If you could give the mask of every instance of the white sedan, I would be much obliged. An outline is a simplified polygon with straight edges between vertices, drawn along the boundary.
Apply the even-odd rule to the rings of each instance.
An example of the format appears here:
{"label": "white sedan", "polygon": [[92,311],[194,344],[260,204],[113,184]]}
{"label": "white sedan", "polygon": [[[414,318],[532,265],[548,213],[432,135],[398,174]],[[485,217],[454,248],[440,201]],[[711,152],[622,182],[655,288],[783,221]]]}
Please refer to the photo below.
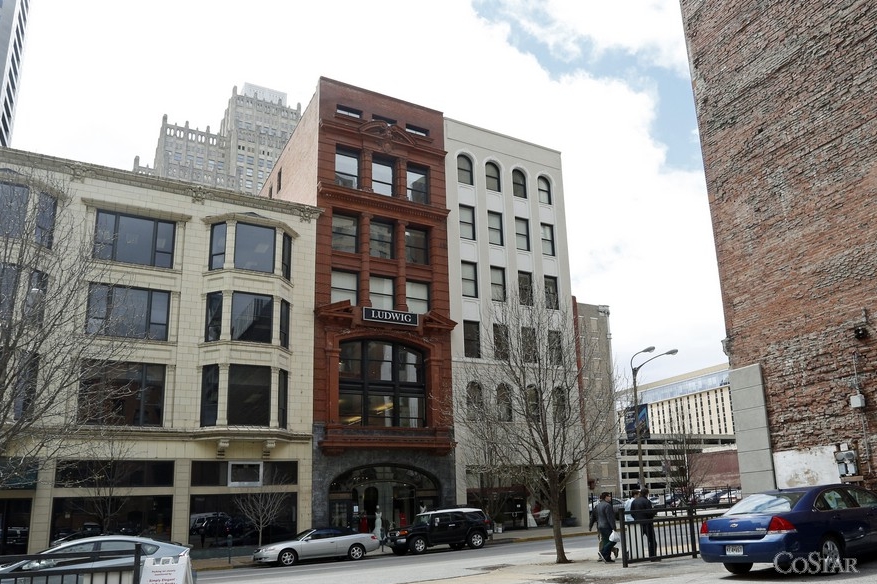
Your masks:
{"label": "white sedan", "polygon": [[257,563],[275,563],[285,566],[292,566],[301,560],[331,557],[346,557],[352,560],[359,560],[368,552],[376,550],[379,546],[379,541],[373,533],[359,533],[345,527],[327,527],[306,530],[298,534],[291,540],[274,543],[256,550],[253,555],[253,561]]}

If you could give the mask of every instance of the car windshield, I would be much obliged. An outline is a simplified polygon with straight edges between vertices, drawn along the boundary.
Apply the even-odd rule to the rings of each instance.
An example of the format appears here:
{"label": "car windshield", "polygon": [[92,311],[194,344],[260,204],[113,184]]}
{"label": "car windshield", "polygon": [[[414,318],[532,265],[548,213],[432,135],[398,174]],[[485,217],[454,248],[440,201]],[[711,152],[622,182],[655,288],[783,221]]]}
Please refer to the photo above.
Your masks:
{"label": "car windshield", "polygon": [[293,540],[301,541],[312,534],[316,530],[312,529],[309,529],[296,534]]}
{"label": "car windshield", "polygon": [[420,514],[415,517],[413,524],[415,526],[427,524],[429,523],[430,515],[428,514]]}
{"label": "car windshield", "polygon": [[784,512],[788,512],[800,499],[805,493],[797,490],[792,492],[754,494],[745,498],[737,503],[726,512],[726,515],[740,515],[757,513],[764,514]]}

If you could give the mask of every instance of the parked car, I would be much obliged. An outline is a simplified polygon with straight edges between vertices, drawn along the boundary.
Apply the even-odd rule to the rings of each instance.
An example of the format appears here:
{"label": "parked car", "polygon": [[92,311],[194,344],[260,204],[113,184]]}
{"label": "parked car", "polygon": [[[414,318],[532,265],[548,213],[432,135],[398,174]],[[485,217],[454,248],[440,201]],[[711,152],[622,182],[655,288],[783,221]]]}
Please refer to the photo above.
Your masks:
{"label": "parked car", "polygon": [[387,540],[394,554],[403,555],[409,551],[415,554],[423,553],[428,547],[445,544],[449,545],[452,549],[458,550],[468,545],[472,550],[483,547],[488,536],[493,534],[493,522],[483,510],[474,508],[450,508],[430,511],[418,514],[414,519],[411,525],[392,530],[387,535]]}
{"label": "parked car", "polygon": [[[80,567],[84,569],[99,567],[108,567],[133,565],[135,543],[141,544],[142,557],[179,557],[188,556],[189,548],[180,545],[139,537],[114,535],[90,537],[63,543],[38,553],[46,558],[23,560],[0,566],[0,584],[29,581],[32,573],[56,570],[65,570]],[[88,555],[97,552],[120,552],[120,556],[95,561]],[[77,554],[82,553],[82,557],[53,558],[53,554]]]}
{"label": "parked car", "polygon": [[302,531],[292,539],[268,545],[255,550],[253,554],[253,561],[257,563],[275,563],[285,566],[292,566],[301,560],[332,557],[346,557],[352,560],[361,559],[366,553],[376,550],[379,546],[379,541],[373,533],[359,533],[345,527],[325,527]]}
{"label": "parked car", "polygon": [[[612,502],[613,507],[616,512],[624,507],[624,502],[621,500],[613,497]],[[599,502],[599,500],[589,503],[589,511],[593,510]]]}
{"label": "parked car", "polygon": [[730,573],[741,574],[748,572],[755,563],[770,563],[783,570],[798,558],[826,560],[832,565],[845,557],[857,555],[874,550],[877,545],[877,493],[847,483],[766,491],[745,497],[720,517],[707,520],[702,524],[699,539],[700,554],[705,562],[721,562]]}
{"label": "parked car", "polygon": [[225,519],[229,519],[229,515],[224,512],[210,512],[206,513],[190,514],[190,535],[195,535],[199,534],[199,530],[210,517],[221,517]]}

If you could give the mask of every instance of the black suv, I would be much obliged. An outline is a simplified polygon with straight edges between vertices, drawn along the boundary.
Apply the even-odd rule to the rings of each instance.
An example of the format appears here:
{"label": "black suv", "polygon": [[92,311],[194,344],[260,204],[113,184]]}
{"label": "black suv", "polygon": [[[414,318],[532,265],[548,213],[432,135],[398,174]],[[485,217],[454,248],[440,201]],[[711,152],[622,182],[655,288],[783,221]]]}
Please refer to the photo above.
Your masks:
{"label": "black suv", "polygon": [[471,508],[452,508],[425,512],[417,515],[411,525],[389,531],[387,538],[394,554],[403,555],[409,551],[418,554],[435,545],[448,544],[452,549],[459,550],[467,545],[474,550],[483,547],[487,537],[493,533],[493,522],[483,510]]}

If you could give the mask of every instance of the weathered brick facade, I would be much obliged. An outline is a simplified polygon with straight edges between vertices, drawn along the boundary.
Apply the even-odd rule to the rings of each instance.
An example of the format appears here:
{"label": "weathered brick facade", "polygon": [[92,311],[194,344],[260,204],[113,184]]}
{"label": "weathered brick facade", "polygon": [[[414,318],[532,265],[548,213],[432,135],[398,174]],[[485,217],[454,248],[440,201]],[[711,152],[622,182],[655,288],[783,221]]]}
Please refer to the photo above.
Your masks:
{"label": "weathered brick facade", "polygon": [[[720,272],[731,370],[760,364],[771,451],[775,454],[847,444],[857,450],[865,481],[874,484],[872,451],[877,423],[877,322],[868,317],[877,312],[874,278],[877,273],[877,200],[877,120],[874,48],[877,41],[877,6],[868,0],[795,2],[773,1],[681,0]],[[864,410],[850,407],[857,379],[867,401]],[[866,336],[854,332],[863,325]],[[741,454],[741,473],[747,462]]]}

